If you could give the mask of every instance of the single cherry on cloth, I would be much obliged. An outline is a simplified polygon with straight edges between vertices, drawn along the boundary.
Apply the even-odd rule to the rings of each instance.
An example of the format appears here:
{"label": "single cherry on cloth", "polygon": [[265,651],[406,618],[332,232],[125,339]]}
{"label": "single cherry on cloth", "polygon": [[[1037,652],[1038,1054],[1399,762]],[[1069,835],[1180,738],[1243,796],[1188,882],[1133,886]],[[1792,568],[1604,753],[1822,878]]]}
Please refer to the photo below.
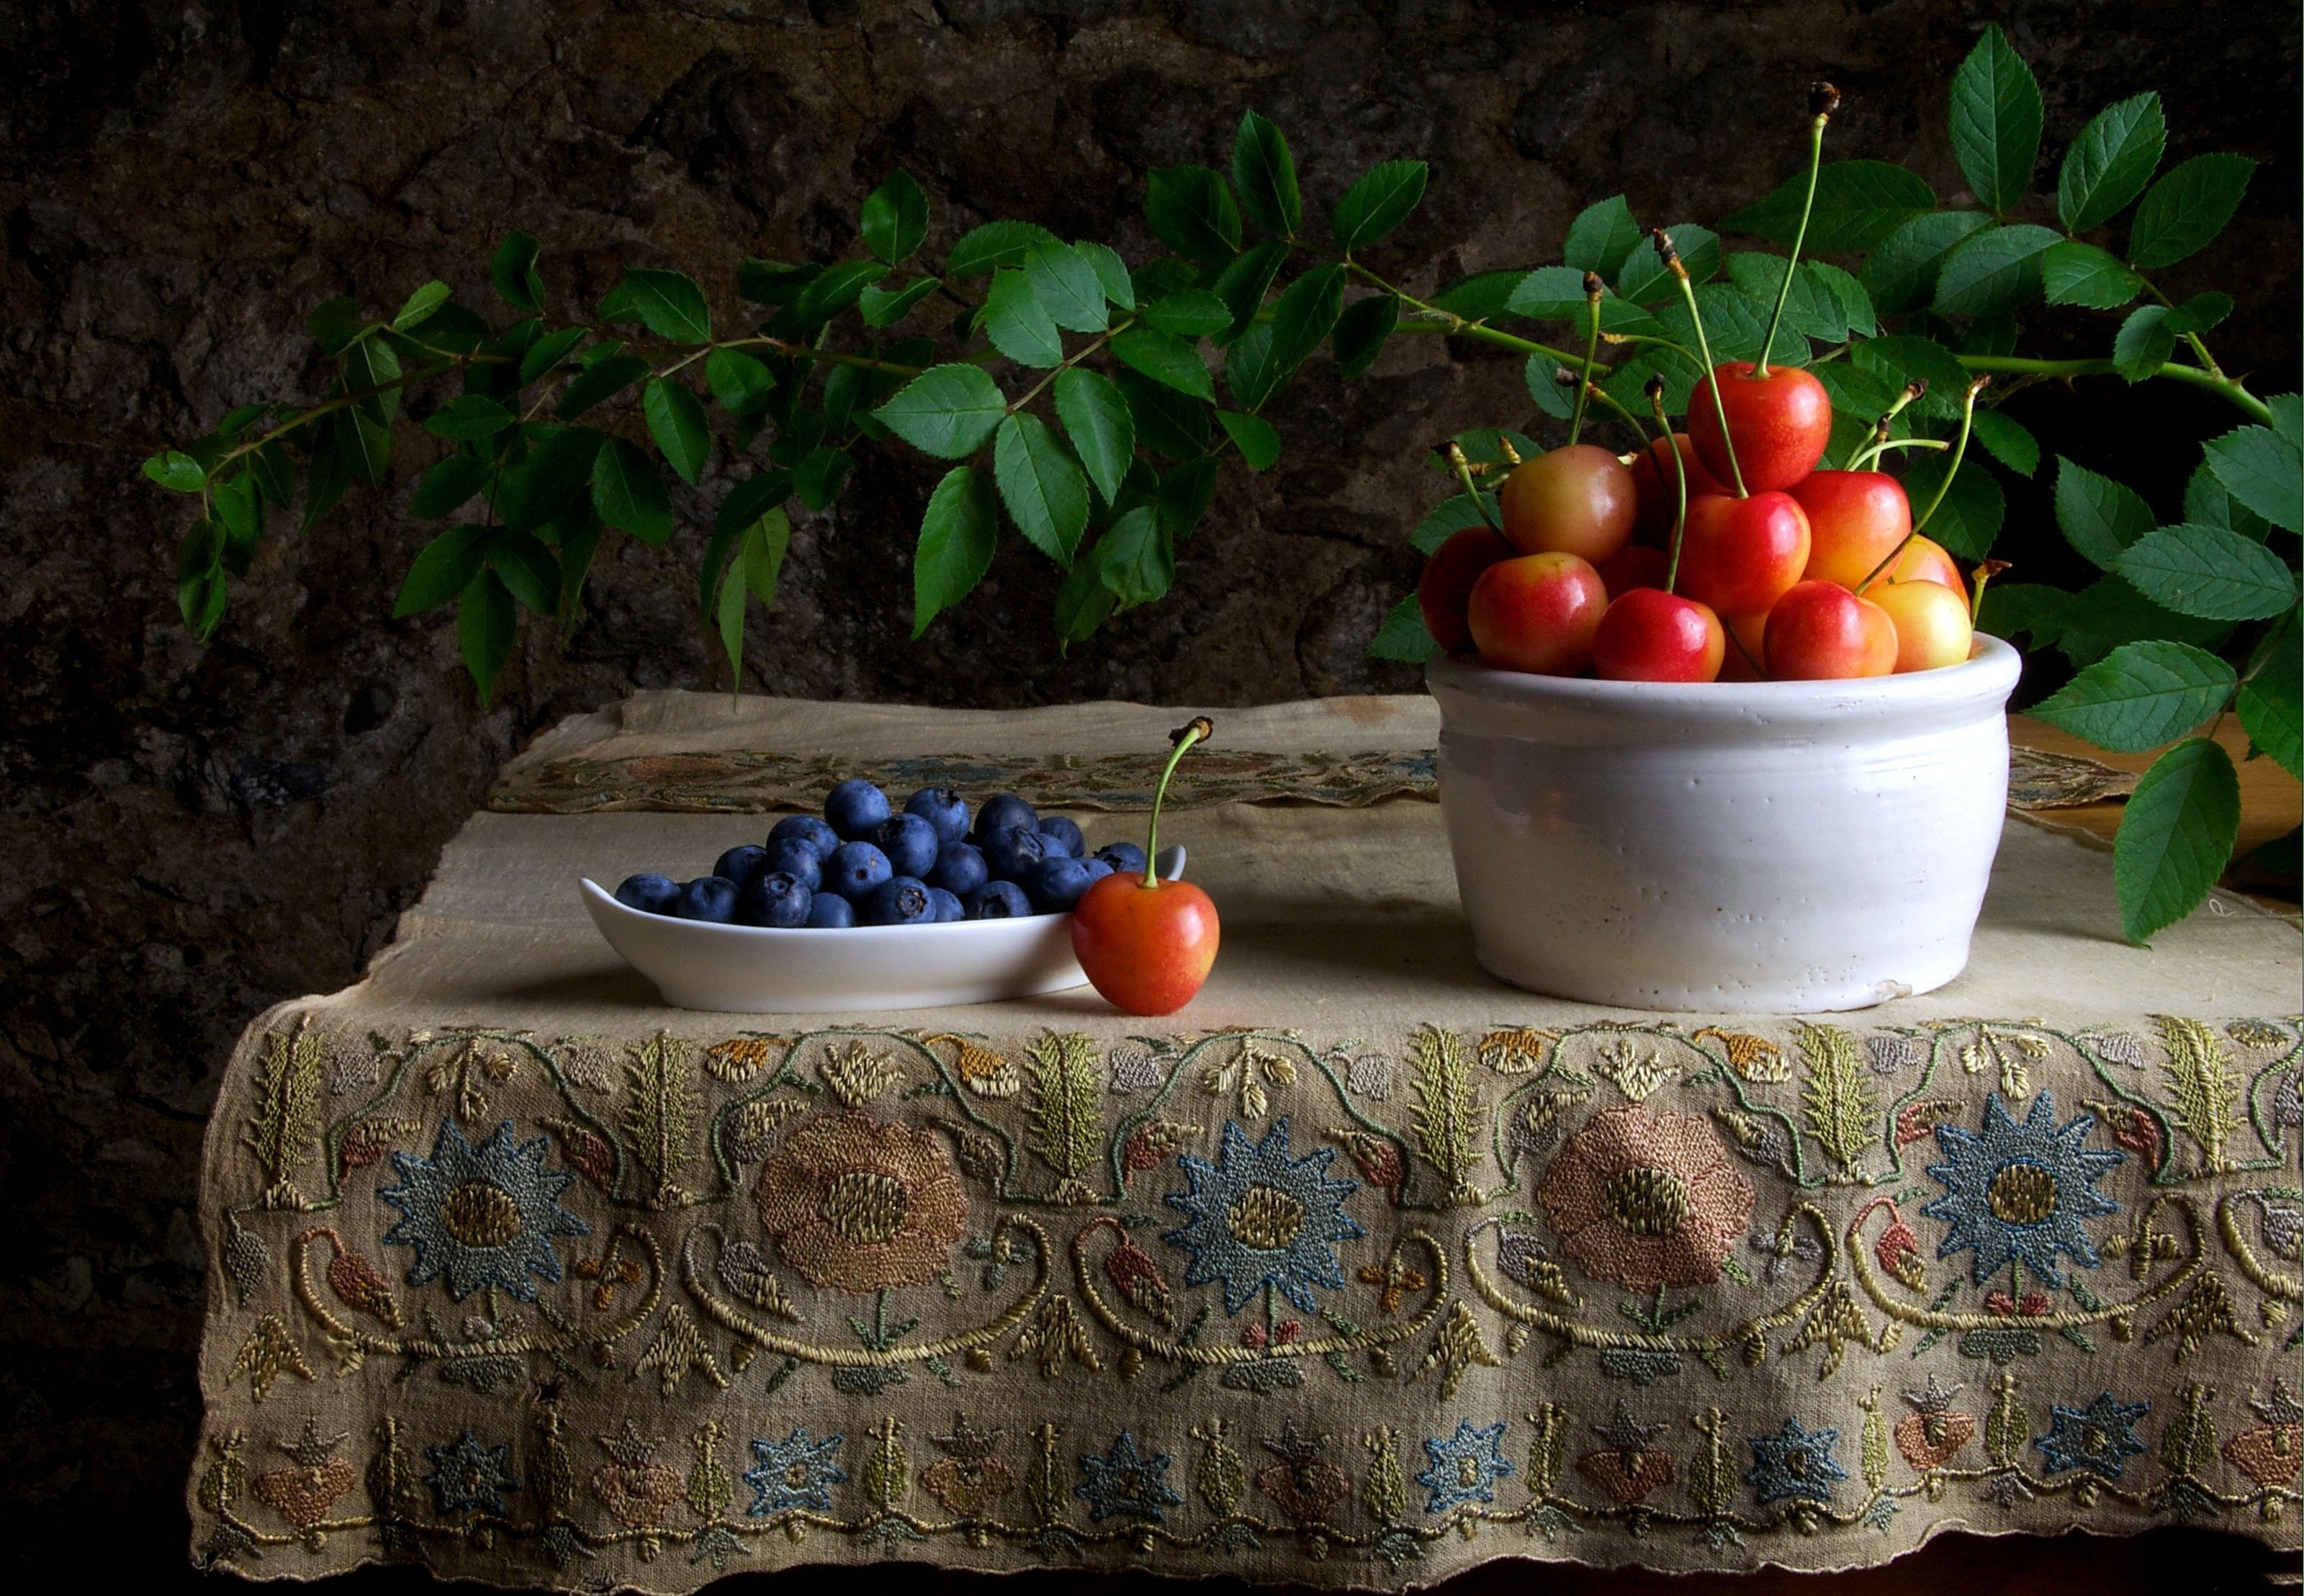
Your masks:
{"label": "single cherry on cloth", "polygon": [[1897,657],[1896,629],[1882,607],[1833,582],[1803,581],[1788,589],[1769,612],[1765,631],[1766,664],[1772,680],[1835,680],[1886,675],[1893,671]]}
{"label": "single cherry on cloth", "polygon": [[1865,595],[1890,615],[1897,638],[1896,673],[1934,669],[1967,661],[1973,648],[1973,629],[1968,604],[1959,593],[1934,580],[1918,580],[1894,583],[1875,582]]}
{"label": "single cherry on cloth", "polygon": [[1592,639],[1608,602],[1606,589],[1594,566],[1570,553],[1548,552],[1503,561],[1486,569],[1474,584],[1468,610],[1469,627],[1481,662],[1492,667],[1539,674],[1573,676],[1591,663]]}
{"label": "single cherry on cloth", "polygon": [[1811,536],[1807,517],[1797,501],[1781,491],[1764,491],[1741,498],[1723,494],[1704,494],[1690,500],[1683,532],[1677,589],[1723,616],[1763,615],[1800,578],[1810,556]]}
{"label": "single cherry on cloth", "polygon": [[1811,549],[1802,578],[1834,582],[1852,589],[1864,582],[1911,532],[1911,510],[1905,490],[1894,477],[1877,471],[1821,470],[1813,472],[1789,490],[1803,509],[1811,528]]}
{"label": "single cherry on cloth", "polygon": [[[1661,548],[1668,543],[1679,504],[1677,486],[1664,441],[1654,438],[1634,455],[1629,469],[1636,487],[1638,508],[1633,534],[1634,542]],[[1721,494],[1731,491],[1724,484],[1715,480],[1702,465],[1686,432],[1672,435],[1686,473],[1688,496],[1691,499],[1701,494]]]}
{"label": "single cherry on cloth", "polygon": [[1620,595],[1609,605],[1595,634],[1593,651],[1597,675],[1610,680],[1666,682],[1709,682],[1718,679],[1726,646],[1721,621],[1706,604],[1653,587],[1639,587]]}
{"label": "single cherry on cloth", "polygon": [[1763,376],[1750,362],[1736,361],[1716,365],[1713,374],[1733,445],[1733,468],[1707,383],[1700,383],[1689,405],[1689,432],[1698,459],[1716,481],[1732,484],[1740,469],[1743,488],[1751,494],[1786,489],[1808,476],[1822,458],[1830,438],[1833,406],[1822,384],[1805,368],[1772,365]]}
{"label": "single cherry on cloth", "polygon": [[1427,561],[1418,586],[1419,608],[1429,635],[1448,654],[1464,654],[1473,644],[1467,617],[1470,592],[1477,578],[1489,566],[1515,555],[1512,546],[1498,533],[1484,526],[1462,528],[1450,536]]}
{"label": "single cherry on cloth", "polygon": [[1174,747],[1160,778],[1148,825],[1144,872],[1113,873],[1094,882],[1072,911],[1072,937],[1074,954],[1096,991],[1123,1011],[1146,1018],[1173,1013],[1190,1002],[1204,984],[1217,954],[1221,929],[1216,908],[1205,891],[1188,882],[1162,880],[1157,874],[1157,823],[1167,785],[1183,752],[1213,734],[1212,722],[1199,716],[1174,734]]}
{"label": "single cherry on cloth", "polygon": [[1512,469],[1498,494],[1505,537],[1523,553],[1564,553],[1595,563],[1614,553],[1630,536],[1639,504],[1631,473],[1614,454],[1594,444],[1574,443],[1531,458]]}
{"label": "single cherry on cloth", "polygon": [[1867,588],[1867,596],[1876,596],[1875,590],[1883,586],[1914,581],[1931,581],[1945,587],[1956,593],[1966,592],[1966,587],[1951,555],[1940,545],[1922,535],[1915,535],[1893,564]]}

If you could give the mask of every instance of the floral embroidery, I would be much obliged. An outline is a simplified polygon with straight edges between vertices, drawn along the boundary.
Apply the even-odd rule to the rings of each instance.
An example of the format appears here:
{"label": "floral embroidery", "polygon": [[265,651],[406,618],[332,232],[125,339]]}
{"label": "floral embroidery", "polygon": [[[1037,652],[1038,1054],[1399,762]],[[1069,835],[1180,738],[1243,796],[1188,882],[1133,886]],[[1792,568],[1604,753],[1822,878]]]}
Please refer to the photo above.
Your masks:
{"label": "floral embroidery", "polygon": [[411,1246],[417,1254],[406,1278],[411,1286],[422,1286],[445,1275],[450,1297],[460,1303],[484,1284],[497,1286],[524,1303],[536,1300],[535,1277],[555,1283],[562,1279],[562,1265],[552,1242],[556,1237],[589,1235],[589,1225],[560,1206],[560,1197],[574,1179],[573,1172],[544,1168],[550,1142],[542,1136],[522,1144],[513,1141],[512,1122],[505,1119],[477,1149],[469,1144],[453,1119],[443,1119],[429,1158],[396,1151],[392,1156],[401,1184],[377,1190],[377,1199],[401,1210],[403,1217],[383,1238],[385,1244]]}
{"label": "floral embroidery", "polygon": [[2047,1472],[2054,1474],[2075,1468],[2087,1468],[2110,1482],[2120,1479],[2129,1457],[2143,1454],[2147,1448],[2134,1433],[2133,1425],[2148,1411],[2149,1404],[2122,1404],[2106,1389],[2083,1409],[2052,1404],[2050,1433],[2034,1439],[2031,1444],[2046,1457]]}
{"label": "floral embroidery", "polygon": [[1304,1524],[1326,1521],[1334,1507],[1348,1497],[1351,1486],[1342,1469],[1320,1456],[1331,1438],[1325,1434],[1305,1436],[1291,1420],[1278,1437],[1265,1438],[1260,1445],[1278,1461],[1259,1469],[1254,1476],[1258,1488],[1278,1503],[1292,1521]]}
{"label": "floral embroidery", "polygon": [[1493,1503],[1495,1482],[1515,1474],[1514,1465],[1502,1455],[1501,1445],[1506,1424],[1502,1421],[1485,1428],[1475,1428],[1469,1420],[1461,1420],[1453,1436],[1446,1440],[1427,1438],[1423,1443],[1429,1462],[1414,1478],[1429,1490],[1426,1513],[1437,1514],[1473,1502]]}
{"label": "floral embroidery", "polygon": [[1748,1438],[1756,1462],[1744,1479],[1756,1488],[1759,1503],[1764,1506],[1781,1500],[1829,1502],[1834,1483],[1850,1477],[1832,1455],[1842,1431],[1834,1428],[1821,1428],[1810,1433],[1794,1419],[1787,1416],[1779,1432]]}
{"label": "floral embroidery", "polygon": [[335,1454],[349,1436],[346,1432],[326,1438],[319,1434],[317,1420],[307,1417],[299,1440],[279,1447],[295,1466],[258,1474],[250,1482],[251,1494],[300,1529],[308,1529],[323,1521],[335,1503],[355,1489],[358,1477],[351,1463]]}
{"label": "floral embroidery", "polygon": [[784,1441],[756,1439],[750,1444],[756,1465],[742,1474],[746,1482],[753,1487],[757,1496],[748,1510],[752,1516],[764,1516],[796,1508],[831,1509],[830,1486],[847,1483],[850,1476],[834,1459],[845,1436],[837,1432],[817,1442],[802,1425],[795,1425]]}
{"label": "floral embroidery", "polygon": [[424,1448],[434,1467],[423,1482],[434,1491],[438,1513],[446,1516],[479,1511],[503,1517],[507,1513],[505,1496],[521,1489],[510,1468],[510,1443],[490,1448],[481,1444],[468,1428],[457,1440]]}
{"label": "floral embroidery", "polygon": [[1313,1287],[1341,1287],[1344,1282],[1335,1245],[1367,1234],[1342,1208],[1359,1183],[1326,1177],[1336,1150],[1329,1147],[1293,1159],[1289,1144],[1290,1121],[1285,1116],[1275,1121],[1260,1144],[1252,1144],[1236,1123],[1226,1120],[1217,1162],[1182,1154],[1177,1159],[1190,1181],[1190,1191],[1167,1195],[1167,1204],[1191,1217],[1162,1238],[1191,1254],[1185,1278],[1187,1287],[1222,1280],[1225,1311],[1236,1314],[1260,1290],[1269,1285],[1306,1313],[1318,1312]]}
{"label": "floral embroidery", "polygon": [[978,1517],[1014,1490],[1019,1482],[1012,1469],[992,1453],[1004,1432],[997,1426],[987,1431],[978,1431],[964,1413],[955,1413],[952,1434],[930,1437],[933,1443],[944,1455],[920,1472],[920,1482],[948,1511],[963,1517]]}
{"label": "floral embroidery", "polygon": [[660,1440],[641,1435],[636,1421],[627,1418],[620,1435],[597,1437],[597,1443],[609,1457],[592,1475],[590,1484],[595,1495],[619,1521],[630,1528],[643,1529],[658,1524],[686,1488],[680,1474],[653,1459]]}
{"label": "floral embroidery", "polygon": [[1702,1117],[1625,1104],[1602,1110],[1568,1140],[1537,1188],[1536,1195],[1561,1235],[1563,1248],[1586,1272],[1641,1292],[1713,1282],[1751,1216],[1756,1199],[1753,1186],[1732,1164],[1715,1133]]}
{"label": "floral embroidery", "polygon": [[752,1194],[762,1225],[776,1237],[784,1259],[813,1285],[854,1292],[868,1292],[928,1281],[945,1266],[966,1226],[969,1199],[941,1144],[931,1131],[851,1111],[809,1120],[792,1133],[764,1163]]}
{"label": "floral embroidery", "polygon": [[2087,1268],[2099,1264],[2097,1249],[2080,1221],[2116,1212],[2120,1205],[2094,1188],[2096,1181],[2124,1161],[2125,1153],[2082,1146],[2096,1121],[2085,1114],[2058,1127],[2051,1092],[2043,1089],[2020,1125],[1996,1092],[1987,1096],[1981,1134],[1949,1124],[1936,1126],[1935,1134],[1946,1161],[1927,1166],[1927,1174],[1947,1190],[1920,1208],[1920,1213],[1946,1221],[1951,1229],[1937,1249],[1938,1258],[1973,1249],[1972,1279],[1978,1285],[2012,1263],[2020,1263],[2052,1288],[2063,1284],[2056,1254],[2064,1253]]}
{"label": "floral embroidery", "polygon": [[1131,1431],[1121,1431],[1105,1455],[1080,1454],[1079,1460],[1083,1477],[1074,1485],[1074,1494],[1088,1504],[1091,1519],[1098,1523],[1120,1514],[1162,1523],[1166,1507],[1181,1506],[1184,1499],[1165,1483],[1165,1476],[1173,1458],[1167,1452],[1142,1457]]}

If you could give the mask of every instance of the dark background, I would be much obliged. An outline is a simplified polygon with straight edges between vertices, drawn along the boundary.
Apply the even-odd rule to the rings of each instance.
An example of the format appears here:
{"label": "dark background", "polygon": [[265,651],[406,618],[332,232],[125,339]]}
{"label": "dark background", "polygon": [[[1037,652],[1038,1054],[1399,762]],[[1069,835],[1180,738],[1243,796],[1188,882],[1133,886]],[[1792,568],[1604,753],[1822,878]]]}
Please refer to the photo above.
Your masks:
{"label": "dark background", "polygon": [[[1018,214],[1143,258],[1142,178],[1156,165],[1224,161],[1241,108],[1261,108],[1288,131],[1316,208],[1376,158],[1430,160],[1430,197],[1378,261],[1424,290],[1470,271],[1554,260],[1574,211],[1622,189],[1646,220],[1713,220],[1768,190],[1798,164],[1804,84],[1825,75],[1848,91],[1833,151],[1902,159],[1958,195],[1944,131],[1945,83],[1986,21],[2003,22],[2046,91],[2041,185],[2090,113],[2147,87],[2166,97],[2173,161],[2230,148],[2266,162],[2226,238],[2164,279],[2173,294],[2221,285],[2240,303],[2213,344],[2266,393],[2294,388],[2299,344],[2297,9],[2165,3],[1483,5],[1199,0],[16,0],[0,8],[0,1559],[164,1572],[180,1564],[203,1262],[194,1186],[203,1121],[232,1039],[265,1004],[354,979],[504,757],[537,730],[633,688],[717,683],[692,612],[693,566],[723,478],[681,500],[683,527],[666,551],[625,550],[597,570],[573,647],[525,636],[493,709],[476,705],[446,618],[384,619],[423,528],[403,513],[411,472],[436,446],[407,424],[392,487],[352,498],[313,540],[274,539],[212,646],[194,646],[174,612],[173,560],[184,506],[137,477],[138,460],[249,400],[317,390],[303,312],[339,292],[383,312],[435,274],[486,303],[486,257],[509,227],[538,235],[555,297],[589,306],[624,264],[680,264],[707,283],[724,317],[735,260],[851,249],[857,202],[893,165],[908,165],[936,201],[932,254],[978,219]],[[981,591],[912,646],[907,555],[930,474],[916,458],[868,461],[838,511],[798,525],[778,611],[751,622],[748,685],[778,694],[1004,706],[1106,696],[1208,705],[1416,687],[1413,671],[1362,659],[1379,617],[1414,578],[1405,531],[1444,486],[1418,462],[1419,445],[1463,426],[1527,423],[1517,359],[1406,339],[1354,384],[1318,364],[1273,407],[1288,451],[1272,473],[1230,477],[1171,596],[1060,660],[1049,637],[1050,568],[1012,547]],[[2197,446],[2235,418],[2190,389],[2105,378],[2023,393],[2012,408],[2048,445],[2135,483],[2172,519]],[[2255,1567],[2248,1553],[2165,1534],[2098,1563],[2110,1591]],[[2014,492],[2004,546],[2032,580],[2066,577],[2042,476]],[[2054,1579],[2054,1554],[1965,1545],[1918,1560],[1935,1583]],[[2040,327],[2041,352],[2105,353],[2110,324],[2080,317]]]}

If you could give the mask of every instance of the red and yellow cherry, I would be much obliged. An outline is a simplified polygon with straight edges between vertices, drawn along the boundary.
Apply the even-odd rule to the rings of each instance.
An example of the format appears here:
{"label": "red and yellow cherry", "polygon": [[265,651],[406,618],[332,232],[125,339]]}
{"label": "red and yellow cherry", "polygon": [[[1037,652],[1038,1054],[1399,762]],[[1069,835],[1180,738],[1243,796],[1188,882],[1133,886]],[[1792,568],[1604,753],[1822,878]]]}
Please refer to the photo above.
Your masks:
{"label": "red and yellow cherry", "polygon": [[1505,537],[1523,553],[1564,553],[1594,563],[1613,554],[1629,538],[1637,511],[1637,493],[1631,472],[1614,455],[1596,445],[1579,443],[1559,448],[1524,461],[1507,477],[1499,495]]}
{"label": "red and yellow cherry", "polygon": [[1765,661],[1771,680],[1834,680],[1887,675],[1893,670],[1898,652],[1894,622],[1880,606],[1833,582],[1802,581],[1788,589],[1768,613],[1765,634]]}
{"label": "red and yellow cherry", "polygon": [[1605,680],[1659,682],[1711,682],[1719,677],[1726,646],[1719,619],[1707,605],[1654,587],[1637,587],[1612,601],[1596,630],[1592,650],[1597,673]]}
{"label": "red and yellow cherry", "polygon": [[1971,652],[1973,638],[1971,620],[1966,601],[1952,589],[1933,580],[1874,583],[1865,595],[1890,616],[1897,638],[1896,673],[1929,670],[1966,661]]}
{"label": "red and yellow cherry", "polygon": [[1185,750],[1214,732],[1207,717],[1197,717],[1175,734],[1175,747],[1159,780],[1148,827],[1145,869],[1141,874],[1116,872],[1094,882],[1073,909],[1071,933],[1073,950],[1083,972],[1099,993],[1125,1012],[1148,1018],[1173,1013],[1188,1004],[1205,983],[1219,950],[1220,928],[1216,908],[1205,891],[1188,882],[1161,880],[1156,873],[1158,817],[1170,777]]}
{"label": "red and yellow cherry", "polygon": [[[1666,545],[1680,502],[1673,469],[1662,439],[1652,439],[1634,457],[1629,469],[1635,483],[1638,508],[1633,536],[1636,541]],[[1731,490],[1712,477],[1697,458],[1688,434],[1673,435],[1686,473],[1688,498],[1692,499],[1699,494],[1723,494]]]}
{"label": "red and yellow cherry", "polygon": [[1811,536],[1808,520],[1798,502],[1783,492],[1767,491],[1740,498],[1724,494],[1705,494],[1690,502],[1683,534],[1677,589],[1725,616],[1765,614],[1800,578],[1810,555]]}
{"label": "red and yellow cherry", "polygon": [[1495,562],[1513,556],[1515,551],[1499,534],[1484,526],[1463,528],[1451,536],[1427,561],[1418,586],[1419,608],[1427,629],[1440,647],[1450,654],[1470,652],[1472,641],[1466,616],[1471,589],[1479,574]]}
{"label": "red and yellow cherry", "polygon": [[1786,489],[1809,474],[1822,457],[1831,436],[1832,408],[1828,393],[1814,375],[1796,367],[1773,366],[1761,376],[1750,362],[1738,361],[1718,364],[1714,372],[1733,446],[1734,469],[1723,440],[1708,381],[1699,383],[1689,400],[1689,429],[1697,457],[1717,482],[1732,485],[1740,469],[1743,489],[1751,494]]}
{"label": "red and yellow cherry", "polygon": [[[1916,535],[1894,564],[1872,585],[1873,589],[1885,584],[1916,581],[1934,581],[1961,594],[1967,589],[1950,554],[1939,545],[1922,535]],[[1870,588],[1866,596],[1874,596]]]}
{"label": "red and yellow cherry", "polygon": [[1593,637],[1607,604],[1606,590],[1595,567],[1571,553],[1546,552],[1506,560],[1488,567],[1475,581],[1468,609],[1469,627],[1481,662],[1493,667],[1549,675],[1579,675],[1591,662]]}
{"label": "red and yellow cherry", "polygon": [[1663,588],[1670,567],[1667,550],[1639,543],[1629,543],[1596,567],[1612,600],[1638,588]]}
{"label": "red and yellow cherry", "polygon": [[1724,618],[1724,629],[1729,636],[1718,680],[1726,682],[1751,682],[1766,680],[1761,665],[1765,659],[1765,631],[1767,617],[1765,613],[1749,616]]}
{"label": "red and yellow cherry", "polygon": [[1906,493],[1896,478],[1877,471],[1821,470],[1811,473],[1789,491],[1800,504],[1811,528],[1811,549],[1802,579],[1830,581],[1852,588],[1864,582],[1911,532],[1911,511]]}

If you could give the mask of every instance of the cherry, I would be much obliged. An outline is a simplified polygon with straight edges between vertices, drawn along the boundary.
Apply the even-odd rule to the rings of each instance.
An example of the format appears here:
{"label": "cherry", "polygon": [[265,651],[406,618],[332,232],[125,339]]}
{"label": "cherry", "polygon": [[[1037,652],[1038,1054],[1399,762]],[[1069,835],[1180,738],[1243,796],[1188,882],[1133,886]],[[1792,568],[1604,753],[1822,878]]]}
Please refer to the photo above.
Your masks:
{"label": "cherry", "polygon": [[1811,529],[1811,551],[1802,578],[1834,582],[1853,589],[1868,578],[1911,532],[1910,504],[1900,482],[1885,473],[1867,470],[1825,470],[1813,472],[1790,490],[1807,515]]}
{"label": "cherry", "polygon": [[1806,515],[1796,500],[1783,492],[1767,491],[1742,498],[1710,494],[1692,498],[1689,505],[1676,588],[1726,617],[1766,613],[1783,593],[1798,581],[1810,557],[1811,536]]}
{"label": "cherry", "polygon": [[1206,982],[1218,950],[1220,930],[1216,909],[1206,891],[1191,882],[1163,881],[1156,873],[1158,817],[1170,777],[1185,750],[1213,734],[1212,722],[1199,716],[1175,733],[1175,747],[1160,778],[1148,823],[1143,874],[1114,873],[1095,881],[1073,908],[1071,937],[1075,955],[1095,989],[1115,1007],[1133,1015],[1150,1017],[1173,1013],[1188,1004]]}
{"label": "cherry", "polygon": [[1933,669],[1966,661],[1972,651],[1973,629],[1968,605],[1957,591],[1934,580],[1915,580],[1893,583],[1876,583],[1868,592],[1868,598],[1889,615],[1897,635],[1895,671],[1900,673]]}
{"label": "cherry", "polygon": [[1965,587],[1952,558],[1941,545],[1922,535],[1915,535],[1893,564],[1868,587],[1867,595],[1871,597],[1881,586],[1913,581],[1932,581],[1959,593]]}
{"label": "cherry", "polygon": [[1588,562],[1571,553],[1553,552],[1520,556],[1488,567],[1474,584],[1467,616],[1481,662],[1495,668],[1552,675],[1576,675],[1590,663],[1593,636],[1607,604],[1606,590],[1597,570]]}
{"label": "cherry", "polygon": [[[1637,490],[1638,508],[1634,533],[1634,540],[1662,547],[1670,537],[1677,509],[1675,482],[1663,438],[1650,440],[1633,458],[1629,469]],[[1698,459],[1687,433],[1673,434],[1673,444],[1681,455],[1689,494],[1728,493],[1727,486],[1714,479]]]}
{"label": "cherry", "polygon": [[1667,577],[1670,558],[1665,548],[1630,542],[1606,560],[1598,563],[1597,569],[1612,600],[1638,588],[1663,588]]}
{"label": "cherry", "polygon": [[1724,628],[1729,636],[1718,680],[1729,682],[1751,682],[1766,680],[1762,663],[1765,660],[1765,631],[1767,615],[1764,613],[1724,619]]}
{"label": "cherry", "polygon": [[1481,572],[1499,561],[1513,557],[1514,551],[1500,534],[1484,526],[1461,529],[1450,536],[1427,561],[1418,586],[1419,608],[1427,630],[1442,649],[1450,654],[1464,654],[1472,647],[1467,612],[1471,587]]}
{"label": "cherry", "polygon": [[1802,580],[1787,590],[1768,612],[1765,634],[1766,664],[1773,680],[1834,680],[1885,675],[1893,670],[1898,654],[1895,626],[1885,610],[1836,583]]}
{"label": "cherry", "polygon": [[1726,646],[1720,620],[1706,604],[1653,587],[1639,587],[1622,595],[1609,605],[1594,636],[1593,653],[1597,673],[1605,680],[1669,682],[1708,682],[1718,679]]}
{"label": "cherry", "polygon": [[[1829,443],[1833,412],[1829,395],[1816,376],[1799,367],[1776,367],[1762,372],[1750,362],[1734,361],[1714,367],[1719,402],[1716,410],[1700,393],[1691,400],[1689,413],[1690,435],[1698,462],[1717,479],[1732,482],[1740,468],[1743,487],[1752,494],[1789,488],[1813,471]],[[1724,410],[1733,449],[1733,465],[1722,437],[1719,410]]]}
{"label": "cherry", "polygon": [[1613,454],[1595,444],[1573,443],[1526,460],[1508,475],[1499,495],[1505,537],[1523,553],[1564,553],[1596,563],[1614,553],[1630,537],[1639,499],[1631,471]]}

